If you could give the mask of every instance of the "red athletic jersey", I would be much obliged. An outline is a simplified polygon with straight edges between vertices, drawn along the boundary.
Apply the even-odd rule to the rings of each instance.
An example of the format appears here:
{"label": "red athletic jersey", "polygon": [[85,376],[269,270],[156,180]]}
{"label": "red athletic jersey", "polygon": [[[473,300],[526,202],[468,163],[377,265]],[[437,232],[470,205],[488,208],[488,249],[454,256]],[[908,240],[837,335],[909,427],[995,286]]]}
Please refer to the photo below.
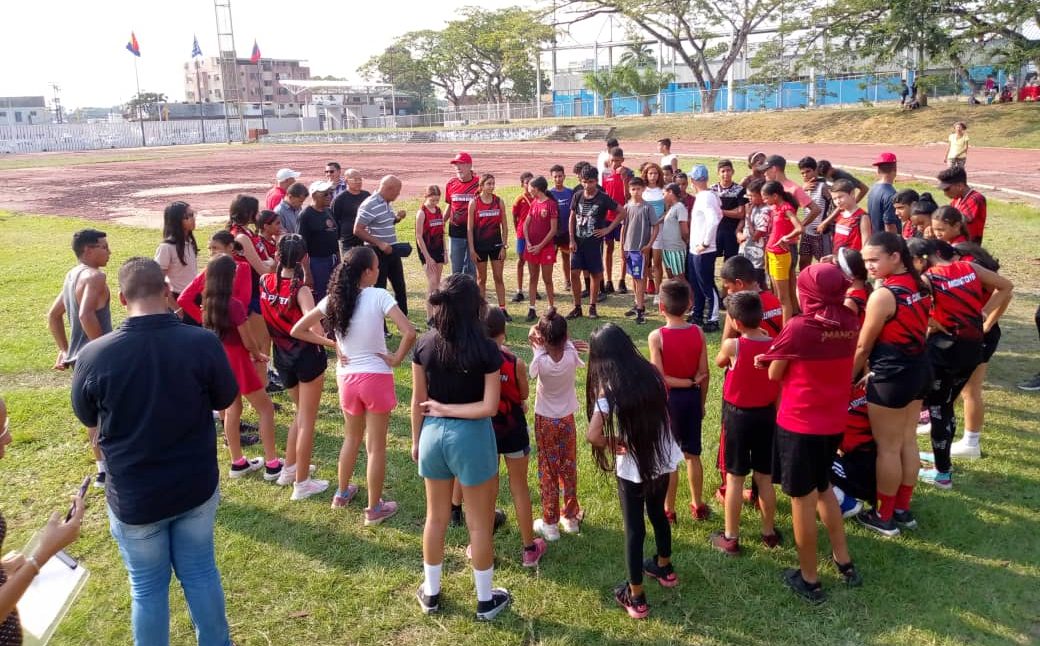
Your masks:
{"label": "red athletic jersey", "polygon": [[424,215],[421,237],[431,255],[440,258],[444,258],[444,216],[439,206],[435,207],[433,211],[429,210],[424,203],[421,208]]}
{"label": "red athletic jersey", "polygon": [[770,235],[767,242],[766,250],[775,254],[781,254],[789,252],[789,248],[785,243],[781,244],[780,239],[794,231],[794,225],[791,221],[790,216],[796,213],[794,208],[785,201],[781,201],[780,203],[772,207],[770,214],[772,224]]}
{"label": "red athletic jersey", "polygon": [[[601,185],[605,193],[610,197],[622,208],[628,202],[627,187],[628,183],[633,176],[633,172],[626,167],[622,166],[617,171],[609,170],[605,171],[601,177]],[[607,212],[607,221],[612,222],[617,218],[618,212],[617,210]]]}
{"label": "red athletic jersey", "polygon": [[983,317],[982,310],[987,298],[981,282],[971,262],[958,261],[944,266],[933,266],[926,274],[932,286],[933,304],[931,315],[934,320],[948,330],[954,338],[977,341],[983,338]]}
{"label": "red athletic jersey", "polygon": [[896,311],[886,322],[877,340],[878,346],[891,346],[902,354],[912,356],[920,355],[925,349],[925,340],[932,298],[920,292],[917,283],[909,273],[891,275],[884,280],[882,287],[890,290],[896,298]]}
{"label": "red athletic jersey", "polygon": [[272,258],[276,257],[277,251],[277,242],[261,237],[266,252],[268,256]]}
{"label": "red athletic jersey", "polygon": [[291,328],[304,316],[296,297],[300,285],[289,278],[279,278],[278,273],[270,273],[262,276],[260,280],[260,295],[261,312],[274,343],[281,348],[287,350],[297,346],[302,342],[291,337]]}
{"label": "red athletic jersey", "polygon": [[916,227],[912,221],[909,220],[904,223],[902,230],[902,236],[906,241],[916,236]]}
{"label": "red athletic jersey", "polygon": [[450,218],[449,234],[453,237],[465,237],[467,228],[469,203],[474,199],[479,191],[479,178],[474,174],[469,181],[464,182],[457,177],[450,179],[447,184],[444,195],[449,208]]}
{"label": "red athletic jersey", "polygon": [[848,416],[845,429],[840,448],[842,452],[848,453],[860,447],[873,442],[872,432],[868,415],[866,393],[865,388],[853,386],[850,401],[848,407]]}
{"label": "red athletic jersey", "polygon": [[512,213],[515,230],[518,239],[524,240],[524,230],[523,232],[524,223],[529,212],[533,201],[531,197],[522,192],[515,200],[512,206]]}
{"label": "red athletic jersey", "polygon": [[518,426],[519,422],[524,416],[517,376],[517,357],[508,350],[500,348],[503,361],[500,371],[501,388],[497,414],[492,419],[493,427],[497,435],[502,436]]}
{"label": "red athletic jersey", "polygon": [[[202,324],[202,317],[201,306],[205,285],[206,274],[204,269],[192,281],[178,296],[177,303],[185,313],[198,323]],[[244,259],[236,257],[236,270],[232,287],[232,297],[243,303],[249,303],[251,295],[251,288],[252,272],[250,267]]]}
{"label": "red athletic jersey", "polygon": [[855,212],[848,214],[843,211],[836,220],[833,239],[833,249],[837,252],[840,248],[847,247],[859,251],[863,248],[863,242],[861,230],[861,220],[866,214],[863,209],[857,208]]}
{"label": "red athletic jersey", "polygon": [[972,241],[981,244],[987,217],[987,204],[986,199],[981,193],[969,187],[967,191],[962,197],[951,200],[951,205],[962,213],[967,224],[968,235]]}
{"label": "red athletic jersey", "polygon": [[848,386],[852,372],[854,353],[854,337],[847,357],[806,361],[800,360],[790,360],[781,387],[780,404],[777,417],[777,424],[790,432],[815,435],[829,435],[841,433],[847,409]]}
{"label": "red athletic jersey", "polygon": [[501,226],[504,215],[504,208],[500,198],[496,195],[492,195],[492,199],[490,204],[484,202],[482,198],[478,195],[473,202],[476,206],[475,221],[475,229],[473,233],[475,247],[480,248],[502,243]]}
{"label": "red athletic jersey", "polygon": [[686,328],[674,328],[662,327],[658,329],[661,340],[663,371],[666,376],[683,379],[693,379],[697,374],[705,348],[703,333],[696,326],[692,325]]}
{"label": "red athletic jersey", "polygon": [[531,220],[528,226],[529,237],[528,242],[529,247],[535,245],[539,244],[548,236],[553,222],[558,220],[558,209],[555,200],[551,199],[533,201],[527,217]]}
{"label": "red athletic jersey", "polygon": [[771,348],[774,339],[758,340],[737,337],[738,347],[735,363],[725,372],[723,390],[724,401],[741,408],[757,408],[775,404],[780,391],[780,383],[769,379],[767,368],[759,368],[754,365],[755,355],[764,354]]}
{"label": "red athletic jersey", "polygon": [[[261,261],[265,261],[270,258],[265,244],[263,238],[248,228],[234,223],[230,228],[230,233],[235,237],[242,234],[246,235],[255,249]],[[246,258],[243,252],[235,251],[234,255],[239,257]]]}
{"label": "red athletic jersey", "polygon": [[846,292],[846,299],[851,300],[857,305],[859,322],[860,322],[861,327],[865,319],[866,307],[868,296],[866,288],[860,288],[850,287]]}
{"label": "red athletic jersey", "polygon": [[761,290],[759,295],[763,308],[763,317],[760,327],[771,336],[775,338],[779,334],[783,327],[783,313],[782,306],[778,298],[771,291]]}

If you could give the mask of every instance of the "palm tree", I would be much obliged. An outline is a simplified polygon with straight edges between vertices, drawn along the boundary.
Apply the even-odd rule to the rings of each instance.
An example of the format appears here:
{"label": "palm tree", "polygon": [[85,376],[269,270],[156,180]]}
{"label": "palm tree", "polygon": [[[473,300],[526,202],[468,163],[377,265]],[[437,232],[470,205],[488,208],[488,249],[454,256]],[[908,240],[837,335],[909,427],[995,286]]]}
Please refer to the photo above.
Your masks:
{"label": "palm tree", "polygon": [[651,104],[656,101],[658,92],[674,80],[674,74],[670,73],[660,72],[650,67],[639,69],[635,67],[625,65],[618,70],[623,80],[624,89],[637,97],[642,109],[642,115],[648,117],[652,114]]}
{"label": "palm tree", "polygon": [[599,96],[603,102],[603,112],[606,119],[614,118],[612,96],[625,90],[626,85],[622,68],[612,68],[586,73],[584,77],[584,84],[586,88]]}
{"label": "palm tree", "polygon": [[620,57],[619,61],[622,66],[626,66],[638,68],[648,67],[652,67],[656,64],[656,60],[653,51],[651,47],[637,42],[627,45],[624,52]]}

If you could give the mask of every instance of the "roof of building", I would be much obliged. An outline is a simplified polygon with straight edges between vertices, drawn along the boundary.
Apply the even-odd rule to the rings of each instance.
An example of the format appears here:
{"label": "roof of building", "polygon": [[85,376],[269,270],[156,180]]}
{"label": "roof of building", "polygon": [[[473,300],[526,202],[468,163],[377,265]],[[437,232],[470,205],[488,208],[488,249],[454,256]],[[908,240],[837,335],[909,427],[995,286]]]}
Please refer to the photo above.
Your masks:
{"label": "roof of building", "polygon": [[0,107],[5,108],[46,108],[45,96],[36,96],[0,97]]}

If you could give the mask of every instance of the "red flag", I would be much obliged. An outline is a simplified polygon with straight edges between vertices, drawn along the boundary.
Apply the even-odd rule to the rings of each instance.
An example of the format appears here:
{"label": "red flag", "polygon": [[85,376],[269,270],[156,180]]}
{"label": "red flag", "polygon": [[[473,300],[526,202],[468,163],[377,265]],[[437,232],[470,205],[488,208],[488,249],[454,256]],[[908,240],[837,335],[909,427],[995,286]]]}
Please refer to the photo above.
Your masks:
{"label": "red flag", "polygon": [[126,49],[135,56],[141,57],[139,45],[134,32],[131,32],[131,36],[130,40],[126,45]]}
{"label": "red flag", "polygon": [[251,60],[250,58],[251,63],[255,64],[259,63],[261,58],[261,54],[258,45],[255,39],[254,44],[252,51]]}

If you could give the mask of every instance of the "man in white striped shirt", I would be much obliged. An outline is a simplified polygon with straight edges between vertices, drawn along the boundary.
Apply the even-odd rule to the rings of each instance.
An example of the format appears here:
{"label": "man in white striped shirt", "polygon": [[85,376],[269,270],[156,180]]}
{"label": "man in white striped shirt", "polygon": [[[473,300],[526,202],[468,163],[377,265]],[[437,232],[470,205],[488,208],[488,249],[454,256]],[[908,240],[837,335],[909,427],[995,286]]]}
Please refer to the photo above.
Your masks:
{"label": "man in white striped shirt", "polygon": [[354,235],[376,250],[379,263],[379,275],[375,287],[385,288],[389,278],[398,305],[403,313],[408,314],[406,287],[402,259],[394,253],[394,245],[397,241],[395,225],[405,218],[406,212],[402,210],[394,211],[391,204],[400,194],[402,186],[400,179],[392,175],[386,175],[380,182],[378,191],[362,202],[358,209],[353,231]]}

